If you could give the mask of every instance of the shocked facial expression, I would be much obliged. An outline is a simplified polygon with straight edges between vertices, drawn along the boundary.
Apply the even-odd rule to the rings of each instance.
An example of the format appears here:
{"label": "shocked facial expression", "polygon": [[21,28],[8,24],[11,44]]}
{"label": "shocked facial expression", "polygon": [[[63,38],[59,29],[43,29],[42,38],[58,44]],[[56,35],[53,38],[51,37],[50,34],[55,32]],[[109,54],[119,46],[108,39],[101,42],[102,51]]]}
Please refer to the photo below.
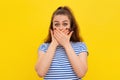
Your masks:
{"label": "shocked facial expression", "polygon": [[62,31],[69,29],[70,29],[70,20],[67,15],[55,15],[53,19],[53,29],[56,29]]}

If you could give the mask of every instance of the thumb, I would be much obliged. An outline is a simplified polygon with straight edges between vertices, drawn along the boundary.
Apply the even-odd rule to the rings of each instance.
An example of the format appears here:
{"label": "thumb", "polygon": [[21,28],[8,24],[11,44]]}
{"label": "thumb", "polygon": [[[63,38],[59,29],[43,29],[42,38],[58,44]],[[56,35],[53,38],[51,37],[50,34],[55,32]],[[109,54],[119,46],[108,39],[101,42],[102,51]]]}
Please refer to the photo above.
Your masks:
{"label": "thumb", "polygon": [[50,29],[51,36],[53,37],[53,31]]}

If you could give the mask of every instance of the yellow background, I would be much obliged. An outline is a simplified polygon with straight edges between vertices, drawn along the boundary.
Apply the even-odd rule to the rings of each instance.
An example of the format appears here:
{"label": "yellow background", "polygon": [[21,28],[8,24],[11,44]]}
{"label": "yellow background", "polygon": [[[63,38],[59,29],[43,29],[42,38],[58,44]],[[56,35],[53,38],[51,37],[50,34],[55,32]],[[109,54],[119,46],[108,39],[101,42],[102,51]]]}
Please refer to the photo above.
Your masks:
{"label": "yellow background", "polygon": [[42,80],[37,75],[34,69],[34,66],[37,60],[37,51],[40,44],[42,43],[48,32],[48,28],[50,23],[51,16],[54,10],[59,6],[65,6],[63,5],[69,6],[72,10],[80,27],[81,34],[84,39],[89,51],[88,62],[88,67],[89,69],[86,75],[83,79],[84,80],[120,80],[120,1],[118,0],[1,0],[0,3],[0,80]]}

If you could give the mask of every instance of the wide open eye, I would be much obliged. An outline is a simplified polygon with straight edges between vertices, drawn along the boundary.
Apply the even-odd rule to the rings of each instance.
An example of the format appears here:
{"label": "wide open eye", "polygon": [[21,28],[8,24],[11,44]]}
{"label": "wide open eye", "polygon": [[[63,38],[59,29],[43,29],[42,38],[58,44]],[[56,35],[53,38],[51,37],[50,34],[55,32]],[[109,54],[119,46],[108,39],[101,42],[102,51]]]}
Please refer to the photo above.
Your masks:
{"label": "wide open eye", "polygon": [[57,27],[61,24],[58,23],[53,24]]}
{"label": "wide open eye", "polygon": [[69,24],[67,23],[63,23],[63,26],[67,26]]}

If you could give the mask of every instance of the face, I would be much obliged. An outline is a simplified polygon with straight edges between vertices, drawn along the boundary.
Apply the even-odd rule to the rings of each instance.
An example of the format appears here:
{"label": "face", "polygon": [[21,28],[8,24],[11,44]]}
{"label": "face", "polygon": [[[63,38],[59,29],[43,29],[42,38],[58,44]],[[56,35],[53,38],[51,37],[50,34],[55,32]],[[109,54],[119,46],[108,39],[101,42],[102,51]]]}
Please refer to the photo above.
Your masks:
{"label": "face", "polygon": [[55,29],[62,31],[63,31],[67,29],[70,29],[70,21],[68,17],[69,16],[63,15],[55,15],[53,19],[53,29],[57,28]]}

